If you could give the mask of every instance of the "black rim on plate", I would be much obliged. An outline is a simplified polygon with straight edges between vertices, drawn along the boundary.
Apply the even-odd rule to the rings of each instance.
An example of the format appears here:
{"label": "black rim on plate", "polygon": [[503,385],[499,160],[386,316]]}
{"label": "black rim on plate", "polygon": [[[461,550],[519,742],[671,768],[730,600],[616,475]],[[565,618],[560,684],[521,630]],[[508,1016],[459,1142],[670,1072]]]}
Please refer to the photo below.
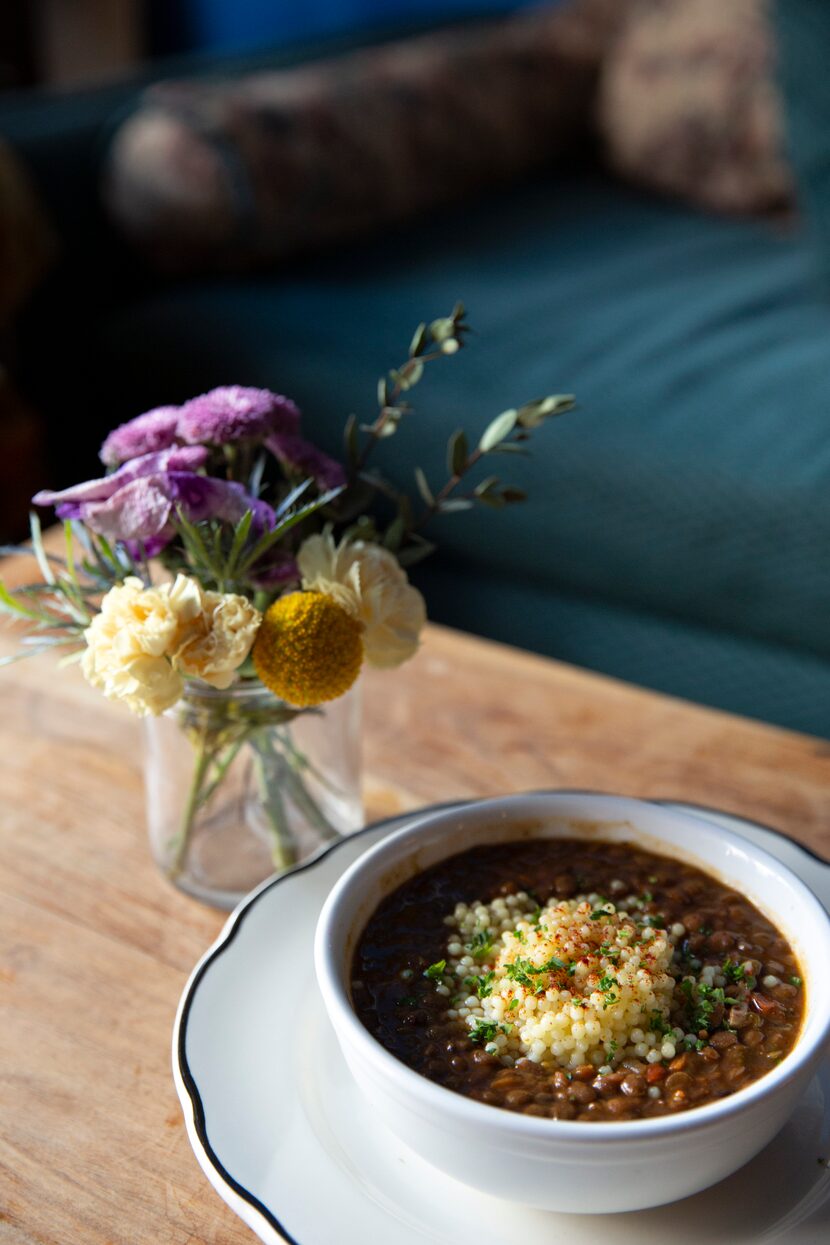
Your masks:
{"label": "black rim on plate", "polygon": [[179,1072],[191,1103],[194,1127],[201,1146],[211,1164],[226,1184],[255,1210],[279,1235],[289,1245],[302,1245],[259,1199],[232,1176],[216,1154],[208,1138],[204,1108],[199,1090],[189,1067],[186,1054],[186,1040],[187,1024],[191,1005],[200,981],[213,963],[233,942],[245,919],[260,899],[286,881],[313,868],[349,842],[407,818],[451,808],[469,801],[458,801],[428,807],[410,814],[404,813],[372,823],[334,843],[309,860],[276,877],[253,896],[238,913],[232,925],[206,958],[190,982],[180,1015],[178,1026],[177,1057]]}
{"label": "black rim on plate", "polygon": [[[239,912],[227,932],[207,956],[190,982],[178,1022],[177,1059],[179,1073],[190,1100],[195,1131],[206,1156],[225,1184],[253,1208],[287,1245],[302,1245],[260,1200],[233,1177],[216,1154],[208,1138],[205,1113],[200,1093],[189,1067],[186,1054],[187,1023],[191,1005],[200,981],[213,963],[233,942],[247,915],[261,899],[279,885],[317,866],[346,844],[396,823],[479,802],[475,800],[458,800],[428,806],[374,822],[332,844],[306,862],[275,878],[254,895]],[[785,832],[749,818],[705,805],[678,800],[659,799],[642,801],[653,804],[677,806],[694,811],[733,818],[737,821],[757,828],[784,840],[823,866],[830,867],[830,861]],[[612,793],[567,789],[555,789],[522,794],[607,795]]]}

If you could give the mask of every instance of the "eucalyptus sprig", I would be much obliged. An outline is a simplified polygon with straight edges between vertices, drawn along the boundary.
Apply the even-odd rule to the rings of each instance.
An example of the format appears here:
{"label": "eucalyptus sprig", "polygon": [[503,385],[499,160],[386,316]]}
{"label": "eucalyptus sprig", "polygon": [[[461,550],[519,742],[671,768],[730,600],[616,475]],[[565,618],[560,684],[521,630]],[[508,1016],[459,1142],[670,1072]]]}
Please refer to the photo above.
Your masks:
{"label": "eucalyptus sprig", "polygon": [[[466,312],[463,303],[457,302],[449,316],[419,324],[411,340],[407,360],[379,379],[378,386],[378,415],[371,424],[359,424],[356,415],[349,416],[344,435],[349,472],[352,479],[360,477],[371,453],[379,441],[394,435],[405,416],[411,413],[413,407],[401,396],[416,386],[423,377],[426,364],[455,354],[463,347],[465,335],[471,331],[465,321]],[[366,434],[361,446],[360,433]]]}
{"label": "eucalyptus sprig", "polygon": [[[427,363],[459,353],[469,329],[463,304],[458,302],[449,316],[420,324],[413,335],[406,361],[383,376],[378,385],[378,413],[373,423],[359,423],[355,415],[350,416],[344,431],[350,483],[330,516],[335,523],[350,523],[345,532],[350,539],[379,542],[395,553],[402,566],[410,566],[428,556],[436,547],[421,531],[435,517],[468,510],[477,505],[499,508],[525,500],[526,492],[491,473],[466,490],[459,492],[459,486],[485,457],[496,454],[527,454],[525,443],[543,423],[574,408],[574,395],[560,394],[536,399],[497,415],[487,426],[472,449],[466,431],[461,427],[451,433],[446,448],[447,480],[434,490],[420,465],[414,468],[416,498],[398,488],[366,464],[379,442],[395,434],[405,418],[413,414],[412,404],[402,396],[421,381]],[[394,508],[394,517],[380,528],[375,514],[366,514],[368,507],[379,498]]]}
{"label": "eucalyptus sprig", "polygon": [[417,486],[426,507],[415,524],[420,527],[436,514],[445,514],[469,509],[477,503],[497,508],[526,499],[526,492],[514,486],[503,485],[498,476],[489,474],[470,491],[460,496],[452,496],[461,482],[485,456],[498,453],[527,454],[524,444],[532,432],[548,419],[573,409],[575,401],[574,395],[551,395],[503,412],[488,424],[474,449],[470,451],[466,432],[460,428],[451,434],[447,446],[448,479],[437,493],[433,493],[423,472],[417,467],[415,471]]}

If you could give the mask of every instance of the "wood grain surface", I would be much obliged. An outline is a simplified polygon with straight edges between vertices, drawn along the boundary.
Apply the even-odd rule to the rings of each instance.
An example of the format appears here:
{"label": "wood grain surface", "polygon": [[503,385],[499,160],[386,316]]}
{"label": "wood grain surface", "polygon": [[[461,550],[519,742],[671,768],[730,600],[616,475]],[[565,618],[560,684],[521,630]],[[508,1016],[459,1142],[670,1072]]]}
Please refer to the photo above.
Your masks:
{"label": "wood grain surface", "polygon": [[[175,892],[156,872],[145,841],[139,723],[86,686],[76,670],[57,671],[52,660],[38,658],[0,671],[0,1033],[0,1244],[7,1245],[241,1245],[255,1239],[210,1189],[189,1147],[170,1073],[170,1036],[178,997],[193,964],[218,933],[225,917]],[[367,815],[371,818],[441,800],[546,787],[569,787],[687,800],[732,811],[780,828],[830,858],[830,744],[686,704],[433,626],[417,659],[396,673],[371,672],[365,679],[365,765]],[[0,655],[15,650],[11,630],[0,632]]]}

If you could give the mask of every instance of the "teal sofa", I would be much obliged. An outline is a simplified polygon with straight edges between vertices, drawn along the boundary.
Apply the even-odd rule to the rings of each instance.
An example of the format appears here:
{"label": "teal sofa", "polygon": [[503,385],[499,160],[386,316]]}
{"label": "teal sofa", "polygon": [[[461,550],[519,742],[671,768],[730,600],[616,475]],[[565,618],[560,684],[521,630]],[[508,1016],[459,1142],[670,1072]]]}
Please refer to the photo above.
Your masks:
{"label": "teal sofa", "polygon": [[[147,272],[112,232],[98,200],[98,172],[113,128],[134,106],[138,82],[66,99],[15,99],[0,109],[0,127],[29,164],[63,237],[64,261],[30,306],[18,330],[17,378],[49,420],[54,486],[88,476],[102,435],[113,424],[153,405],[177,401],[219,383],[271,386],[296,398],[317,441],[336,454],[345,415],[372,411],[377,374],[397,361],[414,325],[465,300],[476,335],[463,355],[435,369],[417,393],[417,414],[387,448],[388,473],[406,480],[415,461],[440,480],[446,436],[459,423],[474,429],[505,407],[551,390],[578,394],[579,409],[540,432],[531,459],[510,461],[511,479],[531,493],[527,505],[442,519],[439,554],[419,572],[433,619],[692,700],[830,738],[830,302],[821,281],[820,235],[802,221],[784,225],[706,216],[626,187],[584,160],[443,213],[440,231],[429,220],[247,278],[160,279]],[[226,72],[251,66],[249,58],[224,66]]]}

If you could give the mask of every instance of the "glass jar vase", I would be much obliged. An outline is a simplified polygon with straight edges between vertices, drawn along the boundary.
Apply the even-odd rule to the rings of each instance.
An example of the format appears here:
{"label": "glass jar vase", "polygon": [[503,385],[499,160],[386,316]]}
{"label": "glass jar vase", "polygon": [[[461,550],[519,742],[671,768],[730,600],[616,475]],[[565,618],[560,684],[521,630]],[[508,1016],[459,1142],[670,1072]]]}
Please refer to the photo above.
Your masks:
{"label": "glass jar vase", "polygon": [[152,854],[161,871],[184,893],[228,910],[263,879],[307,859],[322,846],[358,828],[364,819],[360,793],[360,692],[358,683],[344,696],[317,709],[300,711],[283,704],[258,682],[221,691],[204,684],[189,683],[180,702],[161,716],[145,718],[145,777],[147,820]]}

